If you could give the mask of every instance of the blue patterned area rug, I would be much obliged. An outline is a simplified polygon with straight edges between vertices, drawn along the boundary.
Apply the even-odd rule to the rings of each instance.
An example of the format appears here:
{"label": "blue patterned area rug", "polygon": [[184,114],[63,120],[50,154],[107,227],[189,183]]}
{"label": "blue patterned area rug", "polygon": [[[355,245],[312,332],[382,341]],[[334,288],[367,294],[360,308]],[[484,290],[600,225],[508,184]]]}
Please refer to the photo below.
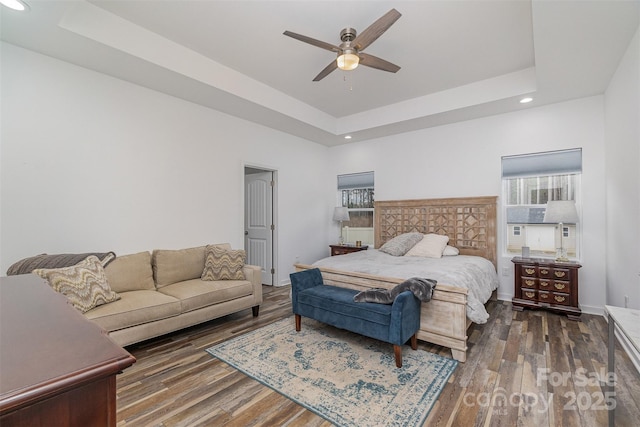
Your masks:
{"label": "blue patterned area rug", "polygon": [[296,333],[293,317],[277,322],[209,348],[207,352],[338,426],[349,427],[380,426],[421,426],[456,367],[457,361],[421,350],[413,351],[408,344],[403,347],[403,368],[396,368],[392,345],[328,326],[307,318],[302,318],[302,330]]}

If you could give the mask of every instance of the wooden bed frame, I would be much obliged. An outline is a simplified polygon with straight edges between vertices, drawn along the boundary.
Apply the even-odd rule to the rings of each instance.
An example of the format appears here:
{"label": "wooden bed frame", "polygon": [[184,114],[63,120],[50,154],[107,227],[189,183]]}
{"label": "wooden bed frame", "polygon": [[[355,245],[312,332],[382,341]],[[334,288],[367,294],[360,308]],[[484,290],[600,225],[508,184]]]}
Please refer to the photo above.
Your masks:
{"label": "wooden bed frame", "polygon": [[[461,254],[479,256],[489,259],[496,267],[497,263],[496,213],[497,196],[485,197],[381,201],[375,202],[374,246],[378,248],[393,237],[407,232],[434,233],[450,236],[449,244],[458,248]],[[453,358],[461,362],[466,362],[467,340],[467,329],[471,322],[466,318],[467,290],[438,282],[431,301],[422,305],[421,314],[421,326],[417,335],[418,339],[451,348]],[[321,267],[321,271],[326,284],[362,290],[376,287],[389,289],[404,281],[399,278],[392,278],[338,270]],[[316,267],[310,265],[296,264],[297,271]]]}

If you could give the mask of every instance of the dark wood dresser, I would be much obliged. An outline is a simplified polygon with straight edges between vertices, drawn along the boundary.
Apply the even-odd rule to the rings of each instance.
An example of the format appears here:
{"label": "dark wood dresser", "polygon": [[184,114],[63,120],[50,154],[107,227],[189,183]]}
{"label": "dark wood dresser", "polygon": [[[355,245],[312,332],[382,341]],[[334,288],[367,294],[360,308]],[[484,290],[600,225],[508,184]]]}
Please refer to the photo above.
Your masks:
{"label": "dark wood dresser", "polygon": [[135,358],[115,343],[96,325],[88,320],[61,295],[52,290],[44,280],[34,275],[0,277],[0,423],[1,427],[16,426],[116,426],[116,374],[135,363]]}
{"label": "dark wood dresser", "polygon": [[581,314],[578,295],[579,287],[578,270],[582,266],[575,262],[558,262],[548,259],[526,258],[516,257],[512,259],[515,267],[514,272],[514,296],[512,300],[513,309],[520,310],[526,307],[531,308],[544,308],[565,314],[573,320],[578,320]]}

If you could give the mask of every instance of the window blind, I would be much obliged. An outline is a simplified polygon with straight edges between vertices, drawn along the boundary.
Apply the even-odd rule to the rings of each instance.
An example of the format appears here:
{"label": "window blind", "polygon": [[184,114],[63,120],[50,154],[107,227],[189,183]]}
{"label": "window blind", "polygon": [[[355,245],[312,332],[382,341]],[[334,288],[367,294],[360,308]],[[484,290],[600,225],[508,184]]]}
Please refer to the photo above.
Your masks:
{"label": "window blind", "polygon": [[370,172],[366,172],[349,174],[339,175],[337,176],[338,180],[338,190],[344,190],[364,188],[374,188],[374,172],[372,171]]}
{"label": "window blind", "polygon": [[502,157],[502,179],[548,175],[558,175],[582,173],[582,148],[554,151]]}

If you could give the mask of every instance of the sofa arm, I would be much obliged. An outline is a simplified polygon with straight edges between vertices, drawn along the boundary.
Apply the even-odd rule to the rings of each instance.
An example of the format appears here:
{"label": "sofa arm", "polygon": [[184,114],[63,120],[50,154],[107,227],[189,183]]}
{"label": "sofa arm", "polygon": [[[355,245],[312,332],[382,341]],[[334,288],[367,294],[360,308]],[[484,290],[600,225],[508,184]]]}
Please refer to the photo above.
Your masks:
{"label": "sofa arm", "polygon": [[261,267],[253,265],[245,264],[242,270],[246,280],[252,283],[253,288],[253,292],[255,299],[256,305],[261,304],[263,300],[262,293],[262,284]]}
{"label": "sofa arm", "polygon": [[392,305],[390,329],[390,342],[398,345],[402,345],[408,341],[420,328],[420,300],[410,291],[404,291],[397,296]]}
{"label": "sofa arm", "polygon": [[298,298],[298,293],[307,289],[324,284],[321,272],[317,267],[313,269],[305,270],[293,273],[290,274],[292,297],[292,309],[294,313],[299,313],[297,304]]}

